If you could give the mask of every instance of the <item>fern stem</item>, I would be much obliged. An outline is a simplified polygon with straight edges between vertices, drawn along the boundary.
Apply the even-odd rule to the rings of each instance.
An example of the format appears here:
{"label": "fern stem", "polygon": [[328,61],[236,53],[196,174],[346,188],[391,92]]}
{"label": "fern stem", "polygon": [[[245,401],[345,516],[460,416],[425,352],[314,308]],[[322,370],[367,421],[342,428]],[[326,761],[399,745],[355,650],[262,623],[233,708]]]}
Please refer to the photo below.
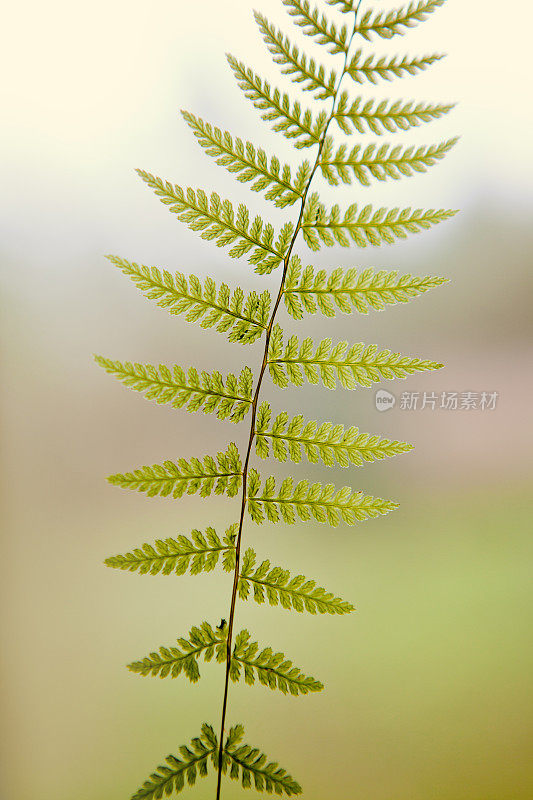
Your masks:
{"label": "fern stem", "polygon": [[228,698],[232,652],[233,629],[240,574],[242,536],[247,499],[247,480],[250,457],[255,436],[257,408],[263,378],[267,367],[270,340],[277,312],[284,293],[284,289],[290,258],[298,235],[300,231],[308,194],[315,174],[319,166],[321,157],[329,127],[335,116],[337,102],[341,85],[347,70],[349,52],[356,32],[358,12],[363,0],[359,1],[354,11],[353,28],[346,48],[343,67],[339,77],[333,98],[332,108],[318,145],[317,155],[306,186],[302,195],[299,215],[290,244],[284,258],[282,276],[278,293],[266,332],[264,354],[252,402],[252,413],[249,438],[242,475],[243,490],[238,532],[235,544],[235,569],[228,621],[226,667],[219,744],[216,800],[220,800],[224,747],[224,735]]}

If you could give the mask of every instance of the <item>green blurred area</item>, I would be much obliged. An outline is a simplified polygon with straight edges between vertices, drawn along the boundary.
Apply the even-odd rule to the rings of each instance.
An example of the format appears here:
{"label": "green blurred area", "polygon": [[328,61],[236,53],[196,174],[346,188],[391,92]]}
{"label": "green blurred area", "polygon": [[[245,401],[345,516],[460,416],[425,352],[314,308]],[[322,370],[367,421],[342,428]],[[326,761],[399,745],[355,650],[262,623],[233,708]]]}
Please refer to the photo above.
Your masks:
{"label": "green blurred area", "polygon": [[[237,626],[248,626],[261,642],[283,650],[302,668],[325,682],[325,692],[303,698],[286,698],[263,687],[231,686],[229,721],[246,723],[247,741],[262,747],[301,781],[309,800],[327,797],[414,800],[528,799],[533,793],[531,671],[533,664],[530,570],[532,550],[528,487],[500,490],[495,486],[476,491],[447,491],[438,496],[412,494],[396,515],[350,530],[335,531],[317,526],[268,526],[247,531],[248,543],[277,563],[300,570],[354,602],[358,612],[347,618],[311,617],[250,603],[239,605]],[[109,553],[108,538],[118,547],[140,544],[151,530],[169,533],[169,511],[156,502],[147,514],[115,521],[113,533],[90,524],[90,518],[69,518],[69,525],[42,540],[35,519],[25,532],[25,588],[18,580],[7,584],[12,626],[6,658],[10,692],[3,728],[3,749],[7,762],[5,798],[32,800],[39,786],[39,797],[56,800],[125,797],[139,785],[165,754],[198,733],[202,721],[218,722],[223,673],[219,664],[204,665],[201,683],[193,686],[182,677],[175,680],[143,679],[123,671],[122,664],[172,640],[205,617],[215,623],[225,612],[229,587],[227,576],[148,577],[113,572],[97,565],[101,555]],[[211,783],[201,781],[193,796],[211,798]],[[237,798],[243,790],[231,782],[224,797]],[[192,505],[181,518],[183,531],[192,520]],[[227,510],[222,504],[216,514],[221,527],[226,522]]]}

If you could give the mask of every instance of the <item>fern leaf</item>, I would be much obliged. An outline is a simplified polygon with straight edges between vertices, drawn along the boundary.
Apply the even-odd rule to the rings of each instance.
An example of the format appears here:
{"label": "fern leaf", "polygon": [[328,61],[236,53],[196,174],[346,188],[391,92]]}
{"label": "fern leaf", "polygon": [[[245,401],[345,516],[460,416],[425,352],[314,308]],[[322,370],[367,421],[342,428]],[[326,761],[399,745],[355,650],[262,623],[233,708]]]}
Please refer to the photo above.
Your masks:
{"label": "fern leaf", "polygon": [[347,27],[343,25],[340,29],[323,14],[321,15],[316,7],[312,8],[307,0],[281,0],[288,10],[288,14],[292,16],[296,25],[302,28],[305,35],[315,38],[320,45],[326,45],[329,52],[335,54],[347,52],[349,44],[349,35]]}
{"label": "fern leaf", "polygon": [[277,88],[271,89],[270,84],[229,54],[228,61],[234,73],[239,86],[243,91],[246,97],[252,101],[255,107],[265,112],[261,118],[266,121],[274,121],[273,130],[281,133],[287,138],[297,140],[293,143],[297,149],[308,147],[318,144],[327,123],[327,115],[325,111],[320,111],[315,120],[310,110],[302,110],[300,103],[296,101],[292,103],[288,95],[280,92]]}
{"label": "fern leaf", "polygon": [[181,757],[170,755],[166,757],[166,765],[158,767],[142,785],[133,796],[131,800],[159,800],[165,795],[170,795],[172,791],[179,792],[185,787],[185,779],[190,786],[194,785],[197,777],[205,777],[208,772],[208,763],[210,758],[216,768],[217,762],[218,740],[212,727],[204,723],[200,737],[192,739],[190,746],[180,746],[179,751]]}
{"label": "fern leaf", "polygon": [[356,50],[346,69],[346,73],[357,83],[363,83],[367,81],[376,85],[380,79],[390,81],[396,77],[398,78],[415,75],[419,72],[423,71],[436,62],[444,58],[445,54],[434,54],[411,58],[407,56],[385,56],[367,55],[361,50]]}
{"label": "fern leaf", "polygon": [[355,30],[365,39],[370,41],[373,35],[389,40],[392,36],[404,34],[404,29],[412,28],[418,23],[427,19],[428,15],[444,4],[445,0],[419,0],[412,2],[407,6],[387,12],[370,9],[365,12],[357,23]]}
{"label": "fern leaf", "polygon": [[202,497],[209,496],[213,491],[216,495],[225,493],[231,498],[238,493],[242,479],[242,464],[236,444],[231,443],[226,452],[217,453],[216,461],[212,456],[205,456],[203,461],[193,457],[189,462],[182,458],[175,463],[167,460],[161,465],[145,466],[124,474],[116,474],[109,476],[108,481],[112,484],[123,488],[146,493],[150,497],[157,496],[178,498],[186,494],[196,494],[199,490]]}
{"label": "fern leaf", "polygon": [[342,214],[338,205],[334,205],[328,214],[317,193],[313,193],[308,200],[302,222],[302,231],[304,239],[311,250],[319,250],[322,243],[329,247],[337,243],[344,247],[350,247],[350,238],[358,247],[365,247],[369,244],[376,246],[383,244],[392,244],[397,239],[406,239],[409,233],[417,233],[454,216],[458,211],[441,209],[437,210],[431,209],[425,211],[421,209],[413,210],[409,207],[401,210],[397,208],[389,210],[381,208],[374,212],[371,204],[358,211],[358,206],[355,202]]}
{"label": "fern leaf", "polygon": [[256,452],[261,458],[267,458],[271,453],[278,460],[284,462],[288,459],[296,463],[301,463],[303,453],[311,463],[318,463],[320,459],[325,465],[331,467],[337,464],[342,467],[361,466],[366,462],[371,462],[391,457],[410,451],[413,446],[404,442],[393,441],[366,433],[360,433],[358,428],[354,426],[345,429],[343,425],[326,422],[319,425],[313,420],[305,420],[303,413],[290,418],[286,411],[278,414],[270,425],[271,413],[270,405],[265,402],[259,407],[256,423],[256,436],[255,440]]}
{"label": "fern leaf", "polygon": [[284,208],[293,204],[302,196],[311,172],[311,165],[306,161],[299,167],[295,180],[293,180],[290,166],[286,164],[282,166],[277,156],[268,158],[264,150],[255,148],[251,142],[232,137],[230,133],[213,126],[186,111],[182,111],[182,115],[193,131],[200,144],[209,155],[215,158],[217,164],[226,168],[229,172],[238,175],[237,180],[242,183],[253,181],[250,188],[255,192],[264,191],[266,199],[273,201],[277,208]]}
{"label": "fern leaf", "polygon": [[245,295],[239,286],[232,292],[224,282],[218,287],[210,277],[205,278],[204,285],[194,274],[187,277],[179,272],[172,274],[166,270],[137,264],[109,254],[107,258],[135,283],[148,299],[157,301],[157,305],[173,314],[185,314],[186,322],[199,322],[201,327],[205,329],[216,326],[217,332],[227,334],[230,342],[251,343],[255,341],[261,336],[268,326],[271,298],[270,293],[265,291],[259,295],[252,291]]}
{"label": "fern leaf", "polygon": [[279,795],[285,794],[289,796],[301,794],[302,790],[299,784],[276,762],[267,763],[267,757],[259,749],[246,744],[241,744],[244,734],[244,729],[242,725],[237,725],[230,729],[224,748],[222,765],[224,774],[229,770],[230,779],[241,780],[243,788],[251,788],[253,782],[255,789],[260,792],[275,793]]}
{"label": "fern leaf", "polygon": [[234,424],[242,421],[248,412],[252,401],[253,377],[251,370],[246,366],[238,378],[229,373],[225,380],[219,372],[208,373],[204,371],[200,374],[192,367],[186,371],[177,365],[170,367],[161,364],[158,369],[151,364],[144,365],[137,363],[115,361],[96,355],[94,360],[109,373],[114,375],[128,388],[145,393],[145,397],[160,404],[170,403],[174,408],[180,408],[186,405],[189,412],[194,412],[200,409],[205,413],[216,412],[219,419],[229,418]]}
{"label": "fern leaf", "polygon": [[293,223],[285,223],[276,241],[273,227],[269,224],[265,225],[258,215],[250,226],[250,212],[244,204],[239,204],[236,214],[230,201],[221,199],[214,191],[209,198],[203,190],[183,189],[142,170],[137,170],[139,175],[177,218],[192,230],[201,232],[201,239],[214,240],[219,247],[233,246],[229,252],[231,258],[239,258],[247,254],[249,263],[256,265],[256,272],[263,274],[271,271],[281,263],[293,235]]}
{"label": "fern leaf", "polygon": [[230,668],[230,677],[234,682],[238,682],[243,674],[246,684],[254,685],[256,678],[262,684],[272,689],[278,689],[284,694],[290,693],[294,696],[320,691],[324,688],[322,683],[311,677],[305,675],[288,660],[282,652],[275,653],[268,647],[259,651],[259,643],[250,641],[250,633],[246,630],[242,630],[236,637]]}
{"label": "fern leaf", "polygon": [[357,343],[350,346],[345,340],[334,345],[329,337],[315,345],[310,337],[303,339],[301,343],[296,336],[291,336],[283,349],[283,333],[279,325],[275,324],[269,346],[268,365],[271,376],[275,384],[282,388],[286,388],[290,382],[300,387],[306,378],[310,384],[317,384],[321,381],[326,388],[335,389],[337,379],[344,388],[354,389],[358,386],[368,387],[385,379],[404,378],[417,372],[434,370],[442,368],[442,364],[385,350],[379,351],[377,345],[368,345]]}
{"label": "fern leaf", "polygon": [[376,144],[370,144],[363,148],[356,144],[349,152],[346,144],[340,145],[335,153],[333,152],[334,144],[333,138],[329,136],[325,140],[319,164],[323,175],[331,185],[339,185],[339,180],[346,184],[351,184],[353,175],[363,186],[370,186],[370,177],[380,181],[390,178],[395,180],[424,172],[445,156],[457,142],[459,138],[454,138],[436,145],[403,148],[399,146],[383,145],[378,148]]}
{"label": "fern leaf", "polygon": [[242,600],[247,600],[252,588],[254,601],[262,605],[267,600],[271,606],[281,605],[285,609],[300,612],[306,611],[311,614],[323,614],[342,615],[352,612],[355,608],[349,603],[344,601],[322,588],[317,586],[315,581],[309,580],[301,575],[297,575],[291,579],[289,571],[279,567],[271,567],[270,561],[266,560],[256,567],[256,555],[252,548],[248,548],[244,555],[238,586],[239,595]]}
{"label": "fern leaf", "polygon": [[235,540],[238,526],[235,524],[226,530],[225,534],[221,540],[213,528],[208,526],[204,534],[196,529],[191,532],[190,538],[183,535],[156,541],[154,545],[146,543],[128,553],[107,558],[104,563],[109,567],[144,574],[183,575],[189,570],[192,575],[212,571],[217,565],[221,556],[224,570],[231,573],[235,567]]}
{"label": "fern leaf", "polygon": [[354,269],[345,270],[337,269],[328,274],[325,270],[319,270],[315,273],[313,266],[308,266],[302,271],[302,264],[298,256],[292,256],[288,267],[283,296],[288,313],[296,319],[303,319],[304,312],[313,314],[319,311],[326,316],[331,317],[335,316],[337,310],[346,314],[355,311],[366,314],[370,309],[381,311],[388,305],[406,302],[433,288],[448,282],[446,278],[429,276],[419,277],[408,274],[399,275],[397,271],[375,271],[371,268],[358,272]]}
{"label": "fern leaf", "polygon": [[227,630],[225,626],[222,630],[217,628],[213,629],[209,623],[203,622],[199,627],[195,626],[190,630],[188,639],[182,638],[176,639],[179,646],[163,647],[140,660],[127,665],[130,671],[143,676],[176,677],[183,673],[191,682],[197,682],[200,677],[198,658],[203,655],[204,661],[208,662],[215,658],[218,663],[226,662],[227,652]]}
{"label": "fern leaf", "polygon": [[385,132],[394,133],[400,130],[404,131],[428,122],[439,119],[454,108],[456,104],[435,104],[407,102],[399,100],[392,101],[384,100],[380,101],[372,100],[365,101],[362,97],[357,97],[350,105],[348,92],[343,92],[340,97],[334,117],[341,130],[349,136],[355,130],[364,135],[368,131],[380,136]]}
{"label": "fern leaf", "polygon": [[317,99],[325,100],[335,95],[337,76],[335,71],[326,72],[325,68],[310,57],[300,52],[297,46],[291,43],[289,39],[281,30],[277,29],[260,13],[254,12],[255,19],[260,29],[268,49],[272,56],[275,63],[283,67],[281,70],[282,74],[288,75],[293,82],[300,84],[302,90],[314,92]]}
{"label": "fern leaf", "polygon": [[332,484],[310,483],[306,480],[301,480],[295,486],[292,477],[285,478],[277,491],[275,477],[269,476],[261,489],[261,479],[256,470],[252,469],[248,475],[247,498],[247,508],[252,520],[261,525],[266,519],[271,522],[283,521],[289,524],[295,524],[297,515],[302,521],[314,520],[335,527],[342,521],[349,525],[385,514],[398,508],[398,504],[391,501],[366,495],[347,486],[338,489]]}

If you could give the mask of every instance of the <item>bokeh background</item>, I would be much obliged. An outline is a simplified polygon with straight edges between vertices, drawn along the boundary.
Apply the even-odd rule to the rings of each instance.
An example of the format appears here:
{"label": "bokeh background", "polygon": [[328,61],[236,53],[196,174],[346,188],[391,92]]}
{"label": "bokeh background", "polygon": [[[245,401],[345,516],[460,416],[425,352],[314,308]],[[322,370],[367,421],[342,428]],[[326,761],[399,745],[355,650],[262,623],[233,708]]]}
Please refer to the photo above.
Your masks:
{"label": "bokeh background", "polygon": [[[183,107],[298,164],[289,142],[271,132],[235,85],[223,55],[229,50],[286,88],[261,44],[248,3],[95,0],[89,7],[58,0],[7,7],[2,52],[2,323],[3,483],[1,791],[2,800],[114,800],[129,796],[163,757],[196,734],[204,719],[218,725],[223,671],[208,664],[200,684],[142,679],[127,672],[122,665],[187,632],[192,624],[227,616],[230,586],[226,575],[157,579],[106,570],[102,559],[142,543],[213,524],[221,531],[236,518],[234,501],[154,500],[107,486],[105,475],[165,459],[215,452],[229,440],[244,442],[246,428],[148,403],[96,368],[91,353],[144,362],[174,362],[227,372],[260,361],[260,345],[242,349],[159,310],[103,258],[106,253],[254,287],[275,286],[279,275],[262,278],[177,223],[140,182],[133,167],[243,200],[276,222],[284,217],[201,153],[178,111]],[[528,800],[533,796],[530,481],[531,334],[532,163],[528,149],[533,113],[529,101],[531,5],[451,1],[407,37],[374,44],[377,52],[446,52],[450,56],[422,75],[363,90],[367,95],[460,102],[450,116],[395,139],[430,143],[461,133],[459,146],[429,174],[373,187],[332,190],[317,182],[327,201],[461,208],[455,219],[397,246],[363,250],[297,251],[317,267],[373,266],[449,276],[452,282],[414,302],[382,313],[329,320],[307,317],[298,332],[360,340],[445,362],[445,370],[388,385],[391,390],[499,392],[494,411],[376,411],[373,391],[264,390],[273,405],[413,442],[415,451],[386,463],[334,474],[333,480],[401,501],[400,511],[354,529],[329,530],[316,525],[246,527],[246,541],[264,557],[312,577],[357,605],[351,618],[313,618],[249,603],[238,606],[237,627],[249,626],[260,641],[287,651],[304,670],[323,679],[328,691],[298,700],[244,685],[231,688],[229,722],[246,721],[247,736],[301,780],[308,800]],[[303,43],[276,0],[263,0],[261,10]],[[331,481],[333,472],[303,465],[292,472]],[[198,784],[190,796],[212,798],[211,778]],[[243,790],[231,782],[223,796],[236,799]]]}

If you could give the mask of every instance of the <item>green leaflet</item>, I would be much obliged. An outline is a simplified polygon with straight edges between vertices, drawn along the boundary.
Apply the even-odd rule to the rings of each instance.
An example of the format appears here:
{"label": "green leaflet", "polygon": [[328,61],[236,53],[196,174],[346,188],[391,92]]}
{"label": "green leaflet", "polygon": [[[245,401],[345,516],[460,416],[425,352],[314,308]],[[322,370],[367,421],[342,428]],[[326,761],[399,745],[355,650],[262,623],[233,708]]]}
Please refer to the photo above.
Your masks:
{"label": "green leaflet", "polygon": [[146,399],[153,400],[160,404],[170,403],[175,409],[185,406],[190,413],[201,409],[204,413],[216,413],[219,420],[228,418],[235,423],[242,421],[248,412],[252,401],[253,377],[251,370],[246,366],[237,379],[233,374],[228,374],[225,380],[219,372],[208,373],[204,371],[199,374],[196,369],[191,367],[186,371],[178,365],[171,367],[161,365],[157,368],[150,364],[144,365],[136,363],[115,361],[96,355],[94,360],[109,373],[121,380],[128,388],[145,393]]}
{"label": "green leaflet", "polygon": [[229,54],[228,61],[239,85],[247,98],[251,100],[256,108],[265,112],[260,116],[263,120],[276,123],[272,126],[274,131],[280,132],[286,137],[294,140],[294,146],[298,149],[309,147],[318,144],[326,126],[327,116],[325,111],[319,112],[315,120],[310,110],[303,110],[298,101],[292,102],[288,95],[280,92],[277,88],[271,89],[270,84]]}
{"label": "green leaflet", "polygon": [[386,132],[394,133],[400,130],[404,131],[428,122],[439,119],[454,108],[456,104],[436,104],[407,102],[399,100],[394,101],[384,100],[379,101],[372,99],[366,101],[360,95],[350,104],[348,91],[341,92],[334,119],[345,134],[350,135],[356,130],[363,135],[369,131],[379,136]]}
{"label": "green leaflet", "polygon": [[301,344],[297,336],[291,336],[283,348],[283,332],[279,325],[275,324],[269,346],[268,365],[273,382],[281,388],[286,388],[290,382],[300,387],[306,378],[310,384],[317,384],[321,381],[327,389],[336,389],[337,379],[345,389],[354,389],[358,386],[368,387],[385,379],[404,378],[416,372],[440,369],[443,365],[438,363],[385,350],[379,351],[377,345],[368,345],[357,343],[350,346],[345,340],[334,345],[329,337],[315,345],[311,337],[303,339]]}
{"label": "green leaflet", "polygon": [[250,212],[244,204],[239,204],[236,215],[230,200],[222,200],[217,193],[212,192],[209,198],[203,190],[183,189],[142,170],[137,170],[139,175],[177,218],[192,230],[201,232],[201,238],[214,241],[220,247],[233,246],[228,255],[233,258],[240,258],[247,254],[249,263],[256,265],[255,271],[261,274],[269,273],[281,263],[292,237],[294,230],[292,223],[285,223],[275,241],[275,233],[272,225],[264,223],[258,215],[250,226]]}
{"label": "green leaflet", "polygon": [[266,191],[265,197],[281,209],[294,204],[302,196],[312,168],[308,161],[304,161],[297,170],[296,176],[293,180],[290,166],[285,163],[282,167],[277,156],[272,156],[269,160],[264,150],[256,147],[249,141],[245,142],[239,138],[234,139],[229,132],[214,127],[186,111],[182,111],[182,115],[193,131],[200,144],[209,155],[215,158],[217,164],[226,168],[229,172],[238,175],[237,180],[243,183],[253,181],[251,188],[254,192]]}
{"label": "green leaflet", "polygon": [[135,491],[144,492],[150,497],[157,496],[178,498],[186,494],[194,494],[200,491],[200,496],[205,497],[211,494],[226,494],[233,498],[238,492],[242,482],[242,465],[237,446],[231,442],[225,453],[220,451],[215,458],[206,455],[202,461],[192,457],[189,462],[182,458],[175,463],[167,460],[161,465],[145,466],[124,474],[116,474],[109,476],[108,481],[114,485]]}
{"label": "green leaflet", "polygon": [[311,7],[308,0],[282,0],[290,15],[294,18],[295,24],[303,29],[304,34],[314,38],[320,45],[326,45],[326,49],[332,54],[343,53],[347,52],[349,45],[349,35],[347,26],[343,25],[340,29],[315,7]]}
{"label": "green leaflet", "polygon": [[224,774],[229,770],[229,778],[236,780],[241,779],[243,788],[251,788],[252,782],[257,791],[290,796],[300,794],[302,790],[299,784],[276,762],[267,762],[267,757],[257,748],[241,743],[244,735],[244,729],[242,725],[235,725],[230,730],[224,746],[222,764]]}
{"label": "green leaflet", "polygon": [[218,740],[212,726],[203,723],[200,737],[192,739],[190,746],[181,746],[179,750],[181,757],[170,755],[166,757],[166,765],[158,767],[135,793],[131,800],[158,800],[166,795],[170,795],[172,791],[179,792],[185,787],[185,779],[190,786],[194,785],[197,777],[205,777],[208,772],[208,764],[210,759],[216,769],[217,763]]}
{"label": "green leaflet", "polygon": [[285,694],[289,693],[295,696],[320,691],[324,688],[322,684],[312,677],[306,676],[287,659],[282,652],[274,653],[270,647],[264,648],[260,652],[258,642],[250,642],[250,635],[247,630],[243,630],[236,636],[230,669],[230,677],[234,682],[238,682],[243,674],[246,684],[254,685],[256,678],[262,684],[272,689],[278,689]]}
{"label": "green leaflet", "polygon": [[371,268],[359,272],[355,269],[343,270],[339,268],[328,274],[323,268],[315,273],[313,266],[307,266],[302,272],[302,264],[298,256],[292,256],[288,267],[283,296],[288,313],[295,319],[302,319],[305,313],[313,314],[319,311],[326,316],[334,317],[337,311],[348,314],[354,311],[365,314],[372,310],[382,310],[388,305],[407,302],[432,288],[439,286],[448,282],[446,278],[429,276],[419,277],[408,274],[401,275],[396,271],[375,271]]}
{"label": "green leaflet", "polygon": [[178,271],[173,275],[167,271],[130,262],[117,256],[110,255],[106,257],[135,283],[148,299],[157,301],[157,305],[173,314],[185,314],[186,322],[199,322],[202,328],[216,327],[217,332],[227,334],[229,341],[247,344],[256,341],[264,332],[268,324],[271,301],[270,292],[264,291],[259,295],[255,292],[245,294],[239,286],[232,292],[224,282],[218,287],[210,277],[206,277],[203,284],[194,274],[187,277]]}
{"label": "green leaflet", "polygon": [[271,453],[278,460],[284,462],[288,459],[296,463],[302,462],[302,452],[312,464],[320,460],[327,466],[349,467],[351,463],[356,466],[404,453],[412,449],[412,445],[403,442],[395,441],[361,432],[354,425],[345,430],[344,425],[325,422],[319,425],[313,420],[306,421],[303,414],[298,414],[290,420],[287,412],[282,412],[276,416],[271,425],[271,409],[269,404],[264,401],[257,412],[255,445],[257,455],[266,459]]}
{"label": "green leaflet", "polygon": [[342,215],[339,205],[334,205],[328,214],[317,193],[313,193],[308,199],[304,213],[302,225],[302,232],[305,242],[311,250],[319,250],[322,243],[329,247],[337,243],[344,247],[349,247],[351,239],[358,247],[365,247],[369,244],[376,246],[383,244],[392,244],[397,239],[406,239],[409,233],[417,233],[454,216],[458,211],[441,209],[437,210],[432,209],[424,211],[420,209],[413,210],[409,207],[402,210],[395,208],[391,210],[381,208],[374,212],[371,204],[358,211],[357,203],[352,204]]}
{"label": "green leaflet", "polygon": [[352,176],[365,186],[370,186],[370,176],[383,182],[386,178],[398,179],[411,176],[415,173],[421,173],[444,157],[457,142],[456,138],[435,145],[403,148],[386,144],[378,147],[374,142],[366,146],[356,145],[349,151],[346,144],[340,145],[334,154],[334,139],[328,135],[325,140],[320,161],[320,166],[323,175],[331,185],[338,185],[340,181],[346,184],[352,183]]}
{"label": "green leaflet", "polygon": [[254,15],[269,51],[272,55],[275,63],[283,67],[281,70],[282,74],[289,75],[292,81],[299,84],[303,91],[314,92],[317,99],[325,100],[335,95],[337,75],[334,70],[328,71],[313,58],[301,52],[280,30],[275,28],[263,15],[255,10]]}
{"label": "green leaflet", "polygon": [[289,571],[280,567],[271,567],[270,561],[266,560],[256,567],[256,555],[253,549],[249,548],[244,555],[238,585],[239,597],[243,600],[247,600],[252,590],[253,598],[257,603],[262,604],[267,600],[271,606],[281,605],[285,609],[301,612],[306,611],[311,614],[324,614],[341,615],[349,613],[355,609],[352,605],[322,588],[317,586],[315,581],[307,579],[301,575],[296,575],[291,579]]}
{"label": "green leaflet", "polygon": [[436,62],[444,58],[445,54],[435,54],[412,58],[408,56],[383,56],[379,57],[373,54],[369,55],[358,49],[349,62],[346,72],[357,83],[369,82],[376,85],[380,79],[390,81],[397,77],[415,76],[418,72],[423,71]]}
{"label": "green leaflet", "polygon": [[195,529],[191,533],[190,538],[180,534],[177,538],[157,539],[154,545],[145,544],[124,555],[116,555],[105,560],[106,566],[143,574],[183,575],[189,570],[192,575],[213,571],[222,556],[222,564],[225,571],[230,572],[235,569],[235,541],[238,525],[234,524],[227,529],[222,540],[212,527],[208,527],[204,534]]}
{"label": "green leaflet", "polygon": [[390,11],[377,11],[373,9],[367,10],[358,21],[356,27],[356,32],[370,42],[372,34],[385,39],[389,39],[394,36],[403,34],[405,28],[412,28],[419,22],[426,20],[428,15],[444,4],[445,0],[414,0],[409,5]]}
{"label": "green leaflet", "polygon": [[386,514],[399,507],[392,501],[365,495],[359,491],[354,491],[348,486],[338,489],[332,484],[310,483],[306,480],[301,480],[295,486],[292,477],[285,478],[277,491],[275,477],[269,476],[261,488],[261,479],[256,470],[251,469],[248,476],[247,497],[247,509],[252,520],[261,525],[266,519],[271,522],[283,521],[288,524],[295,524],[297,516],[303,521],[315,520],[336,527],[342,521],[348,525]]}
{"label": "green leaflet", "polygon": [[183,673],[191,682],[197,682],[200,677],[198,658],[203,655],[204,661],[208,662],[215,658],[220,664],[226,660],[227,640],[227,630],[225,626],[221,630],[217,628],[213,629],[209,623],[204,622],[198,627],[194,627],[190,630],[188,639],[182,638],[176,639],[179,646],[163,647],[144,658],[128,665],[129,670],[142,676],[176,677]]}

